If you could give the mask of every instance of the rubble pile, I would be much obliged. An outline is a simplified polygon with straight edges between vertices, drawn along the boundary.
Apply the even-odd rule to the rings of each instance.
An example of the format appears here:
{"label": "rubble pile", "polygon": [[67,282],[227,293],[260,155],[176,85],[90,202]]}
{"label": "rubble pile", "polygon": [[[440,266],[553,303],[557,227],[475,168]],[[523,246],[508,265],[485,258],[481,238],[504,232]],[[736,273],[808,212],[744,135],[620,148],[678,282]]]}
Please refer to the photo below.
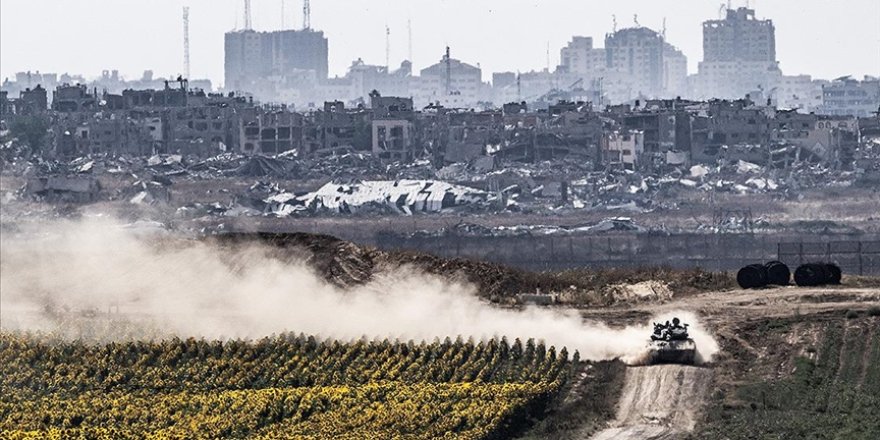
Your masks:
{"label": "rubble pile", "polygon": [[[222,180],[227,182],[244,181],[251,186],[230,183],[218,192],[230,192],[222,200],[208,190],[203,200],[188,200],[175,208],[184,219],[211,216],[372,215],[407,215],[457,211],[489,214],[506,211],[555,215],[574,214],[584,210],[641,213],[677,210],[690,194],[770,194],[784,200],[800,199],[808,189],[853,186],[880,179],[880,139],[870,138],[854,154],[869,165],[850,172],[828,162],[796,158],[781,167],[771,162],[762,164],[741,159],[719,159],[711,163],[648,166],[635,169],[609,166],[597,170],[596,162],[568,157],[530,162],[486,156],[437,167],[432,160],[384,161],[368,153],[343,148],[339,153],[302,157],[294,150],[271,156],[225,152],[206,158],[176,154],[155,154],[151,156],[89,154],[66,161],[37,158],[8,162],[6,170],[21,176],[42,178],[93,179],[88,194],[57,198],[84,203],[99,200],[121,200],[136,204],[170,204],[176,191],[186,191],[186,182]],[[735,219],[700,229],[734,231],[749,229]],[[491,231],[491,234],[560,233],[557,227],[545,229],[539,225],[529,230]],[[6,197],[41,201],[54,200],[24,189]],[[113,189],[101,190],[104,176],[113,176],[122,182],[102,186]]]}
{"label": "rubble pile", "polygon": [[604,219],[595,224],[567,226],[561,225],[523,225],[490,227],[477,224],[462,222],[453,226],[441,228],[437,230],[429,230],[416,231],[406,236],[410,238],[420,238],[450,236],[473,237],[485,237],[489,236],[502,237],[527,236],[561,235],[596,234],[625,231],[644,232],[649,230],[637,224],[629,217],[613,217]]}
{"label": "rubble pile", "polygon": [[313,213],[325,212],[341,214],[383,213],[412,214],[416,212],[436,212],[472,204],[483,205],[490,201],[488,193],[476,189],[434,180],[399,180],[395,181],[364,181],[353,183],[327,183],[316,191],[298,196],[288,192],[274,194],[265,199],[266,211],[276,216],[282,217],[304,212]]}

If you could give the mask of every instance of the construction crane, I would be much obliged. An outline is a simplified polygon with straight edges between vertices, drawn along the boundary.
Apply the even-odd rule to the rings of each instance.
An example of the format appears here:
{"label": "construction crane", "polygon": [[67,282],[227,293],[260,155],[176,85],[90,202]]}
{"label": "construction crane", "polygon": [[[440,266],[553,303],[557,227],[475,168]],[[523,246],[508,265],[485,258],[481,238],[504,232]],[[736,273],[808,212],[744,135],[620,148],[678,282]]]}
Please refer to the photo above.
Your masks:
{"label": "construction crane", "polygon": [[184,60],[184,74],[187,79],[190,78],[190,56],[189,33],[189,7],[184,5],[183,10],[183,38]]}
{"label": "construction crane", "polygon": [[251,9],[251,0],[244,0],[244,30],[252,30]]}
{"label": "construction crane", "polygon": [[303,29],[308,30],[311,28],[310,23],[310,0],[303,0]]}

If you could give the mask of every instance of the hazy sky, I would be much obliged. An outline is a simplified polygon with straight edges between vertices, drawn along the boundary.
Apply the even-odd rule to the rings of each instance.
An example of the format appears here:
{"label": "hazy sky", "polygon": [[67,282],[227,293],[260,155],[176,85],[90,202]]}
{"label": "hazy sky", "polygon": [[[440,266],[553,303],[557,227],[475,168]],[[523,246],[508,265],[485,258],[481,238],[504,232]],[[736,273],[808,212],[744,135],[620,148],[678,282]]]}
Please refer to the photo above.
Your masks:
{"label": "hazy sky", "polygon": [[[407,57],[407,21],[411,21],[414,65],[417,70],[439,60],[447,43],[451,48],[453,57],[483,67],[484,80],[492,77],[490,72],[546,68],[548,42],[552,66],[559,63],[559,50],[574,35],[593,36],[597,46],[603,46],[604,34],[612,30],[612,14],[616,15],[619,28],[632,26],[635,13],[641,25],[660,30],[665,16],[668,41],[685,52],[690,71],[695,72],[702,55],[701,21],[718,17],[721,0],[312,0],[311,27],[324,31],[330,42],[330,75],[342,75],[353,60],[361,57],[370,64],[385,64],[385,25],[391,28],[391,63],[394,67]],[[191,70],[194,78],[210,77],[217,87],[223,81],[223,33],[243,25],[241,0],[4,0],[0,1],[0,76],[8,77],[21,70],[80,73],[92,78],[105,69],[118,69],[126,78],[139,78],[145,69],[153,69],[158,76],[176,75],[183,70],[182,6],[190,5]],[[773,18],[776,27],[777,53],[784,74],[806,73],[828,79],[844,75],[880,75],[880,0],[750,0],[760,18]],[[282,24],[282,0],[252,0],[254,29],[277,30]],[[302,0],[284,0],[284,22],[287,28],[302,26]],[[746,0],[733,0],[733,6],[745,5]]]}

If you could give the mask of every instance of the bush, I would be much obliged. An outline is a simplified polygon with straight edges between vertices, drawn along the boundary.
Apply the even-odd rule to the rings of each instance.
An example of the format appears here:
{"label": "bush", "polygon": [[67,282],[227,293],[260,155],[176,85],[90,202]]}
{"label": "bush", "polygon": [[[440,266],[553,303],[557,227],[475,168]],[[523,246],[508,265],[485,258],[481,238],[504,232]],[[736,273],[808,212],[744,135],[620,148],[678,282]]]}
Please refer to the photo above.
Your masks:
{"label": "bush", "polygon": [[880,306],[873,306],[869,308],[867,312],[868,316],[877,317],[875,316],[880,316]]}
{"label": "bush", "polygon": [[860,313],[856,310],[847,310],[846,315],[845,314],[846,319],[854,319],[859,317],[860,315]]}

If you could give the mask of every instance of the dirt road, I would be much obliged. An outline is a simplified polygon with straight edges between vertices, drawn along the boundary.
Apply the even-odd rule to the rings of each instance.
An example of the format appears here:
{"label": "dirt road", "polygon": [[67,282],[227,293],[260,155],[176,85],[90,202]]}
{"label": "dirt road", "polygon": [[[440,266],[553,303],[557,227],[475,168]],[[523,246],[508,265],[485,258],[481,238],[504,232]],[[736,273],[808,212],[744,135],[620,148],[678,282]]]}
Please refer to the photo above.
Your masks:
{"label": "dirt road", "polygon": [[610,427],[593,436],[593,440],[630,439],[673,439],[694,428],[699,411],[704,401],[712,375],[712,370],[707,368],[679,365],[657,365],[653,366],[631,367],[627,369],[625,383],[618,405],[616,418]]}

